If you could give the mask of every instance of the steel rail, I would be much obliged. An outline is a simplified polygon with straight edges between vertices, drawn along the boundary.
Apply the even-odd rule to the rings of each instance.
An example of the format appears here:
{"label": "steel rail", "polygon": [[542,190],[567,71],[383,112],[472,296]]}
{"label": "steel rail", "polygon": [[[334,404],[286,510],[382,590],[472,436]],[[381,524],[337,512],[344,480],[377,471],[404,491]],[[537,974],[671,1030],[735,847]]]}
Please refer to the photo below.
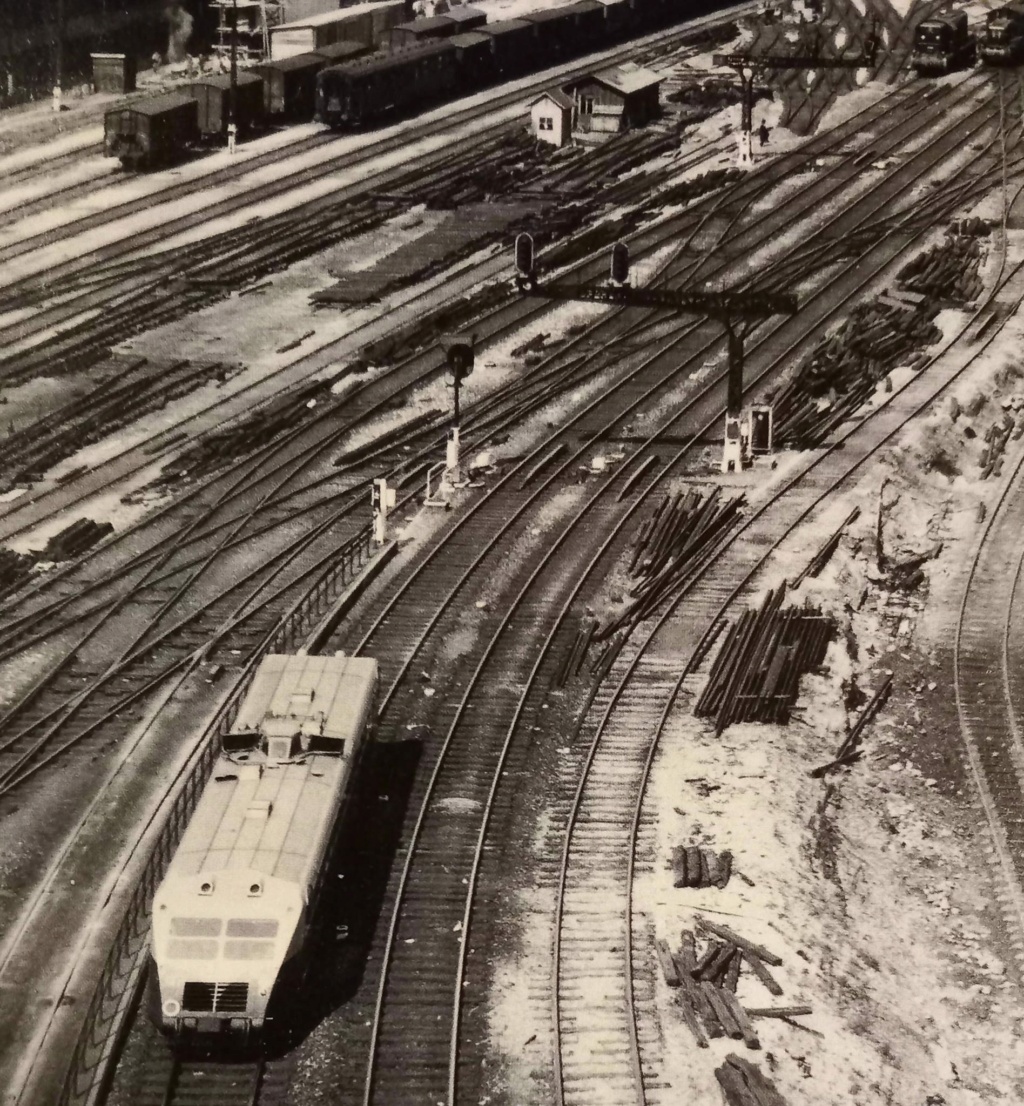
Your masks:
{"label": "steel rail", "polygon": [[[629,683],[649,646],[686,597],[697,587],[706,571],[785,495],[843,446],[847,439],[887,407],[883,406],[870,413],[860,426],[852,428],[827,447],[813,464],[788,480],[717,547],[702,558],[703,564],[688,577],[682,590],[655,619],[643,642],[633,647],[634,655],[627,665],[596,729],[566,831],[553,963],[556,1003],[556,1042],[562,1038],[558,1016],[558,978],[561,948],[563,893],[568,874],[568,860],[573,830],[590,770],[615,709],[627,691]],[[1005,319],[968,362],[875,444],[869,452],[820,492],[764,551],[719,605],[717,614],[708,620],[708,628],[681,673],[666,701],[654,730],[641,773],[631,828],[626,888],[628,898],[626,925],[632,934],[632,883],[635,864],[635,845],[647,783],[661,734],[685,680],[692,672],[693,660],[700,655],[716,624],[788,535],[899,432],[925,410],[978,360],[1006,324]],[[964,336],[992,302],[1004,281],[1000,281],[961,329],[960,337]],[[628,1009],[636,1011],[632,994],[632,940],[626,941],[627,961],[625,968],[629,994]],[[642,1106],[646,1103],[641,1074],[636,1101]],[[638,1045],[632,1061],[635,1071],[640,1071]],[[635,1021],[631,1021],[631,1040],[637,1041]],[[666,467],[666,472],[681,458],[681,452]],[[562,1106],[564,1096],[559,1088],[557,1103]],[[1024,302],[1023,288],[1016,301]],[[1015,271],[1024,271],[1024,264]]]}

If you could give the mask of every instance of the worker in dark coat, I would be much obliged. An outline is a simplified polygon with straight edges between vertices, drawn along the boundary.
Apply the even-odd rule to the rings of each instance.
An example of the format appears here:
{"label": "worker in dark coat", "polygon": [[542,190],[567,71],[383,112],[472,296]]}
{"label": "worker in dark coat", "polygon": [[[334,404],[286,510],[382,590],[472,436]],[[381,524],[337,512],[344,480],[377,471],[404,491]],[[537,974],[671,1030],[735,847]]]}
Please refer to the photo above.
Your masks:
{"label": "worker in dark coat", "polygon": [[758,132],[760,146],[763,147],[767,145],[769,140],[769,129],[767,126],[766,121],[762,119]]}

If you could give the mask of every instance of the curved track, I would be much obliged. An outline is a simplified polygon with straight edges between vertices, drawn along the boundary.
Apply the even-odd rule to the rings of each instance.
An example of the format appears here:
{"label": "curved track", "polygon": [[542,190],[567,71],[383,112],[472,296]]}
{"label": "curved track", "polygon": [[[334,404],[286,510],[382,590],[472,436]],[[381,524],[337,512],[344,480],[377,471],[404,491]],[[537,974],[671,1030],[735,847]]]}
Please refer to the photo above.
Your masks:
{"label": "curved track", "polygon": [[[368,1081],[367,1100],[398,1102],[405,1093],[395,1081],[402,1067],[408,1063],[410,1047],[423,1047],[428,1053],[428,1063],[417,1091],[455,1095],[455,1071],[459,1016],[457,999],[453,1029],[440,1032],[436,1038],[414,1041],[402,1028],[409,1018],[421,1018],[427,1008],[436,1009],[435,981],[440,978],[455,979],[455,995],[461,994],[460,968],[453,973],[449,961],[452,954],[465,969],[465,945],[449,935],[463,932],[470,918],[471,898],[466,906],[466,890],[447,875],[443,886],[438,865],[431,860],[421,868],[408,867],[411,881],[406,888],[411,903],[420,905],[409,914],[403,914],[399,924],[411,925],[420,919],[440,941],[442,932],[448,936],[448,944],[441,961],[432,961],[428,949],[421,958],[417,940],[388,938],[395,957],[382,981],[382,996],[388,985],[389,1016],[398,1019],[383,1026],[379,1018],[373,1034],[377,1043],[376,1062]],[[529,491],[525,461],[516,468],[515,477],[523,483],[517,488],[506,476],[500,509],[477,507],[455,525],[453,532],[465,527],[467,519],[475,519],[476,535],[472,529],[464,531],[462,554],[467,558],[461,563],[466,571],[452,590],[453,569],[461,564],[453,558],[454,545],[447,548],[443,565],[422,560],[413,575],[420,590],[417,597],[408,601],[405,613],[395,614],[396,606],[409,589],[396,596],[383,615],[368,626],[363,640],[367,648],[395,664],[405,657],[395,684],[420,652],[422,641],[438,622],[473,567],[482,564],[496,544],[495,525],[511,516],[510,500],[527,507],[578,459],[594,441],[599,441],[643,403],[652,397],[671,375],[656,378],[653,386],[620,393],[615,398],[616,411],[596,417],[603,396],[573,422],[588,414],[589,419],[571,430],[578,435],[585,428],[585,445],[574,451],[569,461],[541,483],[536,493]],[[492,674],[517,684],[528,677],[522,658],[516,655],[516,641],[549,639],[559,624],[557,617],[553,623],[552,599],[564,588],[564,568],[547,559],[511,566],[518,577],[522,604],[499,621],[486,620],[494,628],[490,645],[482,655],[477,652],[477,671],[468,685],[451,689],[464,695],[461,706],[453,709],[446,694],[439,720],[451,735],[460,728],[481,738],[492,736],[494,717],[487,717],[483,698],[470,702],[472,691],[488,684],[482,677]],[[435,762],[438,791],[433,797],[436,804],[430,810],[424,805],[414,846],[429,858],[438,855],[436,849],[442,845],[450,847],[451,820],[439,814],[452,806],[451,800],[459,799],[481,804],[480,812],[484,814],[484,829],[469,819],[461,827],[457,844],[460,855],[466,857],[458,871],[475,871],[480,859],[483,835],[499,777],[493,770],[496,757],[499,768],[505,759],[504,744],[497,748],[488,740],[488,748],[479,752],[489,763],[482,773],[468,774],[468,762],[461,762],[457,753],[445,758],[443,753]],[[510,533],[498,526],[498,533],[509,546],[511,534],[526,539],[527,517],[512,516]],[[610,496],[601,497],[604,489],[600,489],[594,501],[600,498],[609,516],[603,519],[605,524],[633,509],[610,504]],[[442,1072],[434,1065],[444,1040],[452,1041],[446,1072]],[[714,399],[698,422],[704,426],[717,419],[720,400]],[[384,718],[405,719],[400,700],[392,704],[390,697]],[[532,466],[543,460],[542,452],[551,448],[549,442],[529,459]],[[493,554],[496,571],[507,550],[498,550]],[[409,978],[407,998],[402,998],[401,978]],[[595,516],[580,510],[580,518],[586,517],[588,527],[593,525]],[[569,500],[574,493],[564,486],[559,496]],[[660,350],[661,355],[671,357],[671,341]],[[496,710],[502,711],[501,698],[491,695]],[[436,582],[426,587],[424,573],[433,577]],[[424,994],[423,980],[430,980],[430,994]],[[622,410],[623,394],[629,395],[627,408]],[[464,793],[467,787],[477,790],[470,797]],[[443,889],[451,881],[454,895]],[[438,1080],[447,1075],[444,1087],[438,1087]],[[478,721],[466,712],[480,712]],[[492,494],[484,501],[497,503]],[[833,304],[827,315],[839,309]],[[669,426],[681,416],[672,416]],[[438,767],[447,759],[445,769]],[[551,564],[550,576],[544,576]],[[439,843],[432,848],[431,839]],[[524,625],[530,633],[524,636]],[[448,859],[441,867],[449,867]]]}

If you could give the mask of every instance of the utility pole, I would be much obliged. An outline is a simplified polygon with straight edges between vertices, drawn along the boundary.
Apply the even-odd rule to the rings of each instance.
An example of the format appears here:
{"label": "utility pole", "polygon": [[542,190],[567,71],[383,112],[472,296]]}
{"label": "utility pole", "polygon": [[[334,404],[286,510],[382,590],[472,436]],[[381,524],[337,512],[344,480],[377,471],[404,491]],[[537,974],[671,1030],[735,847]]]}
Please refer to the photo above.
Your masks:
{"label": "utility pole", "polygon": [[237,137],[237,54],[238,32],[238,11],[237,0],[232,0],[232,29],[230,63],[230,82],[228,104],[228,122],[227,133],[229,154],[234,154]]}
{"label": "utility pole", "polygon": [[876,25],[872,23],[872,29],[866,37],[863,54],[851,57],[828,57],[822,55],[820,41],[813,44],[810,52],[802,54],[760,54],[738,53],[713,55],[713,65],[733,68],[739,77],[742,97],[740,144],[738,164],[743,167],[752,165],[752,127],[754,82],[760,71],[840,69],[870,68],[874,66],[877,49]]}
{"label": "utility pole", "polygon": [[517,237],[515,256],[517,285],[527,294],[558,300],[573,300],[629,306],[654,307],[710,317],[720,322],[726,332],[728,365],[726,415],[721,472],[740,471],[743,459],[742,423],[744,340],[749,329],[759,321],[776,314],[792,315],[797,311],[797,300],[793,294],[749,291],[678,290],[651,288],[633,288],[628,285],[628,253],[620,242],[613,246],[611,284],[591,286],[559,281],[543,283],[538,280],[533,260],[533,241],[528,234]]}
{"label": "utility pole", "polygon": [[53,65],[54,81],[52,94],[53,98],[53,110],[57,112],[61,111],[64,61],[63,57],[64,47],[64,0],[54,0],[53,12],[54,20],[52,45],[53,53]]}

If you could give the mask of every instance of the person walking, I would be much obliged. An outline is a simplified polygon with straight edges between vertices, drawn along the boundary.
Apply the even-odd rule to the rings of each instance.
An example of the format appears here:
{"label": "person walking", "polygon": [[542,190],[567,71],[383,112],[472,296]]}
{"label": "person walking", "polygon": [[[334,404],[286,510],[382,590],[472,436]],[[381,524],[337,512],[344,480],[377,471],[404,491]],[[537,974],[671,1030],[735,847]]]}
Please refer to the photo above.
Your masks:
{"label": "person walking", "polygon": [[763,147],[767,145],[769,141],[769,129],[764,119],[762,119],[758,132],[760,146]]}

